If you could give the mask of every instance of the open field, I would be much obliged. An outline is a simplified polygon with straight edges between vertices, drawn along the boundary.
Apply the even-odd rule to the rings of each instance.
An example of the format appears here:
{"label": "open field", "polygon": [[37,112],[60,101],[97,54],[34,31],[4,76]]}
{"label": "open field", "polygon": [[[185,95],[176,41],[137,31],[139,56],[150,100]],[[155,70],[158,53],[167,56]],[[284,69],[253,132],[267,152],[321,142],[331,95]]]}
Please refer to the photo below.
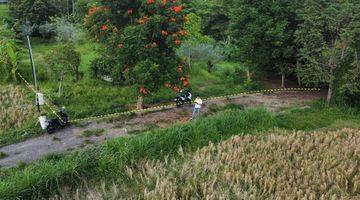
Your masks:
{"label": "open field", "polygon": [[125,198],[156,199],[270,199],[356,199],[360,198],[359,154],[360,150],[360,129],[343,129],[339,131],[303,133],[305,132],[283,133],[272,132],[255,136],[236,136],[217,145],[211,144],[191,154],[184,154],[182,148],[178,149],[179,157],[171,159],[159,160],[151,160],[145,159],[124,168],[127,181],[120,184],[113,184],[107,185],[105,180],[96,184],[92,183],[87,184],[87,188],[79,189],[74,193],[66,192],[66,187],[61,190],[61,195],[51,199],[121,199]]}
{"label": "open field", "polygon": [[4,19],[8,19],[9,18],[9,14],[8,5],[6,4],[0,4],[0,20]]}

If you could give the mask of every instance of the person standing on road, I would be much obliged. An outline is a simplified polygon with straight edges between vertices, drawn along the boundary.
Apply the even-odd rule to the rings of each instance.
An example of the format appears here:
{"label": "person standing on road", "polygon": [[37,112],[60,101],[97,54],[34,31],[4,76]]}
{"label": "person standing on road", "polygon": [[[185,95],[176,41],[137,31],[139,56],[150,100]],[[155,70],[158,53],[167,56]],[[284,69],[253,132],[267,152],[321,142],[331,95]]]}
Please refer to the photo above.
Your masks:
{"label": "person standing on road", "polygon": [[203,102],[201,98],[199,97],[201,96],[197,96],[194,102],[195,102],[194,110],[192,116],[191,120],[192,119],[193,119],[199,116],[200,114],[200,110],[202,106]]}

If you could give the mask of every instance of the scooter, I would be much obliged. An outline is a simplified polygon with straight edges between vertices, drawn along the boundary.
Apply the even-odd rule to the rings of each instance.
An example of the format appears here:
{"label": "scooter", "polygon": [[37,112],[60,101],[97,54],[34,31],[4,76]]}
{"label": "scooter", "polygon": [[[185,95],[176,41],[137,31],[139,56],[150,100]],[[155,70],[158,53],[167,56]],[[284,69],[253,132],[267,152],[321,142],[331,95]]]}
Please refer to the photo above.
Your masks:
{"label": "scooter", "polygon": [[180,95],[179,95],[174,99],[174,103],[175,102],[177,107],[179,107],[187,103],[191,104],[192,100],[192,95],[188,89],[187,91],[183,92],[181,91]]}
{"label": "scooter", "polygon": [[69,118],[67,114],[65,113],[64,108],[64,107],[59,111],[57,113],[57,117],[54,119],[47,120],[46,117],[47,116],[42,116],[38,119],[40,119],[40,123],[42,128],[47,131],[48,134],[51,134],[58,130],[62,129],[69,125]]}

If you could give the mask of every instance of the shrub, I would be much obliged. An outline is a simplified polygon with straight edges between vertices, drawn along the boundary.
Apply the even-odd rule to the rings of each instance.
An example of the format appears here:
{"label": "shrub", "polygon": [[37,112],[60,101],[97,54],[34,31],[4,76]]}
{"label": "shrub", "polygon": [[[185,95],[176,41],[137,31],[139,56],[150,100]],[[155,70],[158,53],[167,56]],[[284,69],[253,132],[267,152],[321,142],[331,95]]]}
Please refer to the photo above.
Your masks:
{"label": "shrub", "polygon": [[70,43],[76,43],[78,42],[80,38],[81,31],[75,24],[71,22],[65,17],[62,17],[58,18],[52,18],[52,22],[55,28],[56,38],[56,39],[59,42]]}
{"label": "shrub", "polygon": [[52,24],[48,22],[44,23],[46,24],[41,25],[38,27],[39,31],[39,32],[44,39],[49,39],[55,35],[55,29],[54,24]]}

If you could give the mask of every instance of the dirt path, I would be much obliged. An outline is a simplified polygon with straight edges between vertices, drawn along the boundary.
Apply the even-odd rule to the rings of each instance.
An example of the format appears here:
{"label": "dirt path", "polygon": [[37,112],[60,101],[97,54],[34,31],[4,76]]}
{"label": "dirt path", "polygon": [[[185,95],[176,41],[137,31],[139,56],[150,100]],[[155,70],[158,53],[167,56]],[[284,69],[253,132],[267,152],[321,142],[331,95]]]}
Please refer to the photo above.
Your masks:
{"label": "dirt path", "polygon": [[[100,121],[96,122],[89,122],[81,127],[73,126],[58,132],[52,135],[45,135],[19,143],[0,148],[0,152],[5,153],[6,157],[0,160],[0,167],[9,167],[16,166],[19,162],[29,163],[38,160],[51,153],[60,153],[73,150],[88,145],[101,143],[109,139],[126,136],[152,128],[165,128],[170,126],[175,123],[186,123],[190,118],[192,110],[192,106],[185,106],[181,108],[176,108],[154,112],[145,114],[141,116],[135,116],[130,119]],[[266,95],[264,94],[258,94],[244,95],[239,97],[228,99],[219,99],[206,101],[202,112],[208,112],[209,107],[214,104],[219,105],[225,105],[230,103],[237,104],[241,104],[247,106],[265,106],[274,111],[278,110],[281,108],[292,106],[301,106],[305,105],[312,100],[325,97],[322,92],[280,92]],[[104,129],[105,133],[98,136],[89,136],[87,137],[83,135],[84,131],[89,130],[95,130],[97,129]]]}

